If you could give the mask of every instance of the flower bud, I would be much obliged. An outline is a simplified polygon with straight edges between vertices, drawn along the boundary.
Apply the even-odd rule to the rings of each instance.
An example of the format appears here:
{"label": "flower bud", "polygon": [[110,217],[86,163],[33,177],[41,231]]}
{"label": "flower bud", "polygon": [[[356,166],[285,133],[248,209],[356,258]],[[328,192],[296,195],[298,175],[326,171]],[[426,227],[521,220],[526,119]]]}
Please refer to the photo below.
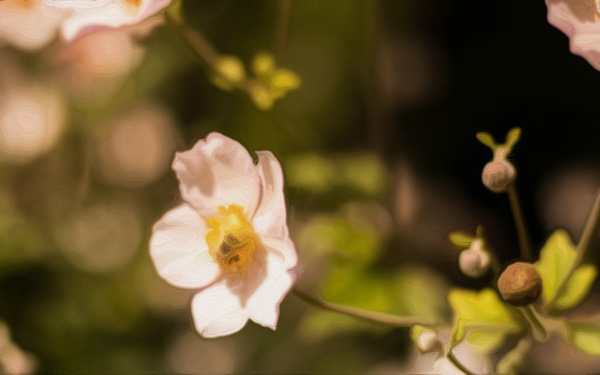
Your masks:
{"label": "flower bud", "polygon": [[489,190],[495,193],[501,193],[506,192],[507,188],[516,180],[516,171],[513,165],[505,159],[495,159],[485,165],[482,175],[482,182]]}
{"label": "flower bud", "polygon": [[486,273],[489,268],[490,264],[490,256],[486,251],[474,249],[469,248],[461,252],[459,256],[459,267],[462,273],[469,277],[474,278],[478,278],[482,276]]}
{"label": "flower bud", "polygon": [[517,306],[526,305],[535,301],[540,294],[542,285],[541,277],[531,264],[523,262],[517,262],[508,266],[499,277],[498,282],[498,288],[503,300],[508,303]]}
{"label": "flower bud", "polygon": [[421,353],[427,353],[439,349],[441,344],[438,335],[437,331],[435,329],[418,324],[416,324],[411,327],[411,337],[417,348]]}

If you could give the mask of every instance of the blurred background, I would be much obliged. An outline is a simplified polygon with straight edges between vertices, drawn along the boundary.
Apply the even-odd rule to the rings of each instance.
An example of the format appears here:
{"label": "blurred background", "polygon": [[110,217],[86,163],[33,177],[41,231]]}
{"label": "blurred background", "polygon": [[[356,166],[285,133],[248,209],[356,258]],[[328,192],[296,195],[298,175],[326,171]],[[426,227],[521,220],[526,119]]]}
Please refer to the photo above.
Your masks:
{"label": "blurred background", "polygon": [[[524,131],[511,159],[519,171],[517,183],[536,254],[550,230],[563,225],[577,239],[600,180],[600,128],[596,122],[600,73],[569,51],[567,37],[547,23],[545,2],[479,2],[455,0],[307,0],[277,1],[183,0],[183,14],[189,26],[201,32],[220,53],[237,56],[248,66],[255,53],[279,48],[278,65],[296,72],[303,83],[265,111],[258,109],[243,92],[226,92],[212,85],[206,68],[172,30],[152,19],[134,28],[90,34],[69,45],[59,40],[36,52],[25,52],[8,45],[0,46],[0,321],[0,359],[5,372],[70,373],[378,373],[410,371],[417,358],[406,329],[383,327],[312,307],[291,294],[283,301],[278,329],[274,332],[250,323],[237,335],[207,341],[195,333],[188,308],[192,292],[171,287],[156,274],[147,250],[153,222],[181,201],[171,163],[175,151],[185,150],[214,130],[238,140],[250,151],[271,150],[281,161],[286,179],[290,231],[302,260],[298,287],[337,303],[400,314],[427,314],[451,322],[445,294],[451,285],[479,288],[490,283],[490,276],[474,281],[462,275],[455,264],[459,252],[447,239],[451,231],[473,233],[479,224],[502,264],[518,257],[517,240],[506,195],[493,195],[481,185],[481,170],[493,154],[475,139],[475,132],[488,131],[502,142],[507,131],[517,125]],[[597,292],[581,308],[584,313],[597,305]],[[281,31],[277,21],[289,16],[289,25]],[[590,251],[592,261],[598,261],[598,251]]]}

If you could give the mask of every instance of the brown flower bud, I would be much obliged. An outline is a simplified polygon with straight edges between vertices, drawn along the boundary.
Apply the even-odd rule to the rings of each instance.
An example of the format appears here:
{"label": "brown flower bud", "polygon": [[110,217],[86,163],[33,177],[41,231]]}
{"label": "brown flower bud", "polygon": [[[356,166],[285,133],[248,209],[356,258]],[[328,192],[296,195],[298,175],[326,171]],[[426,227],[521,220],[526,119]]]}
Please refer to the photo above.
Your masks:
{"label": "brown flower bud", "polygon": [[499,160],[494,160],[486,164],[483,170],[482,179],[483,184],[491,191],[495,193],[501,193],[506,192],[507,188],[516,180],[516,171],[513,165],[505,159],[501,159]]}
{"label": "brown flower bud", "polygon": [[541,277],[531,264],[523,262],[517,262],[508,266],[499,277],[498,282],[498,288],[503,300],[508,303],[517,306],[526,305],[535,301],[540,294],[542,285]]}

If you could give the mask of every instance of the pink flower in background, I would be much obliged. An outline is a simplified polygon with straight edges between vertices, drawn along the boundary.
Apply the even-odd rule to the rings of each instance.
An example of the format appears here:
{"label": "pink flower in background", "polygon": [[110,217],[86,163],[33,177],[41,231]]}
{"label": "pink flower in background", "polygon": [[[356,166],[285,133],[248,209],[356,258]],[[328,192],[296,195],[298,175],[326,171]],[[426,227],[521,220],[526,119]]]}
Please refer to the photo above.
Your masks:
{"label": "pink flower in background", "polygon": [[581,56],[589,62],[596,70],[600,70],[600,5],[598,1],[584,0],[546,0],[546,4],[548,8],[548,22],[560,30],[568,36],[570,40],[570,51],[574,54]]}
{"label": "pink flower in background", "polygon": [[183,288],[203,289],[192,299],[192,313],[196,328],[203,337],[223,336],[239,331],[249,319],[263,326],[276,329],[280,303],[292,286],[294,278],[290,270],[296,265],[297,259],[295,248],[289,236],[286,221],[286,208],[283,190],[283,176],[280,164],[270,151],[258,151],[259,160],[257,166],[244,147],[237,142],[218,133],[211,133],[188,151],[176,154],[173,167],[180,182],[180,192],[185,203],[171,210],[155,224],[150,244],[150,252],[158,273],[171,284]]}
{"label": "pink flower in background", "polygon": [[166,8],[170,4],[171,0],[64,0],[44,0],[47,7],[52,8],[69,11],[69,15],[63,22],[61,26],[61,33],[65,40],[72,41],[78,37],[100,29],[115,28],[137,24]]}
{"label": "pink flower in background", "polygon": [[7,162],[13,164],[23,164],[29,162],[51,150],[58,142],[67,124],[67,105],[61,90],[54,84],[50,82],[39,82],[24,74],[18,67],[18,62],[13,60],[9,54],[1,54],[2,63],[0,67],[0,162]]}
{"label": "pink flower in background", "polygon": [[4,0],[0,2],[0,45],[7,43],[25,50],[35,50],[44,47],[54,39],[61,23],[66,16],[66,12],[60,9],[47,7],[43,0]]}
{"label": "pink flower in background", "polygon": [[164,18],[158,15],[147,19],[136,25],[112,29],[106,29],[82,36],[71,42],[61,43],[57,45],[52,56],[54,64],[60,67],[60,77],[77,99],[92,104],[100,103],[108,99],[118,89],[130,72],[140,66],[145,54],[145,49],[137,40],[147,37],[157,25],[162,24]]}

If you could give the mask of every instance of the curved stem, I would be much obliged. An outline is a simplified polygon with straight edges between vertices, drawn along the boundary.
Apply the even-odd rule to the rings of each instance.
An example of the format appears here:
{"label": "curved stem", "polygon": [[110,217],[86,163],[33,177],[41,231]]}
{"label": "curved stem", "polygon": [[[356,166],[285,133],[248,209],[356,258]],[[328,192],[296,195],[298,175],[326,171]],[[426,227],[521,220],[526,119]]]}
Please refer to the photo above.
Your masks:
{"label": "curved stem", "polygon": [[510,184],[507,191],[511,209],[515,223],[518,236],[519,244],[522,259],[529,261],[533,260],[533,256],[531,250],[523,213],[517,191],[514,184]]}
{"label": "curved stem", "polygon": [[428,326],[434,325],[437,323],[435,319],[427,316],[399,316],[392,314],[374,311],[370,311],[352,307],[334,304],[323,300],[319,298],[294,288],[293,293],[304,301],[325,309],[354,317],[363,320],[375,323],[396,327],[409,327],[415,324],[430,325]]}
{"label": "curved stem", "polygon": [[450,362],[466,375],[474,375],[474,373],[467,369],[455,356],[452,351],[453,350],[449,350],[447,354],[447,357]]}

